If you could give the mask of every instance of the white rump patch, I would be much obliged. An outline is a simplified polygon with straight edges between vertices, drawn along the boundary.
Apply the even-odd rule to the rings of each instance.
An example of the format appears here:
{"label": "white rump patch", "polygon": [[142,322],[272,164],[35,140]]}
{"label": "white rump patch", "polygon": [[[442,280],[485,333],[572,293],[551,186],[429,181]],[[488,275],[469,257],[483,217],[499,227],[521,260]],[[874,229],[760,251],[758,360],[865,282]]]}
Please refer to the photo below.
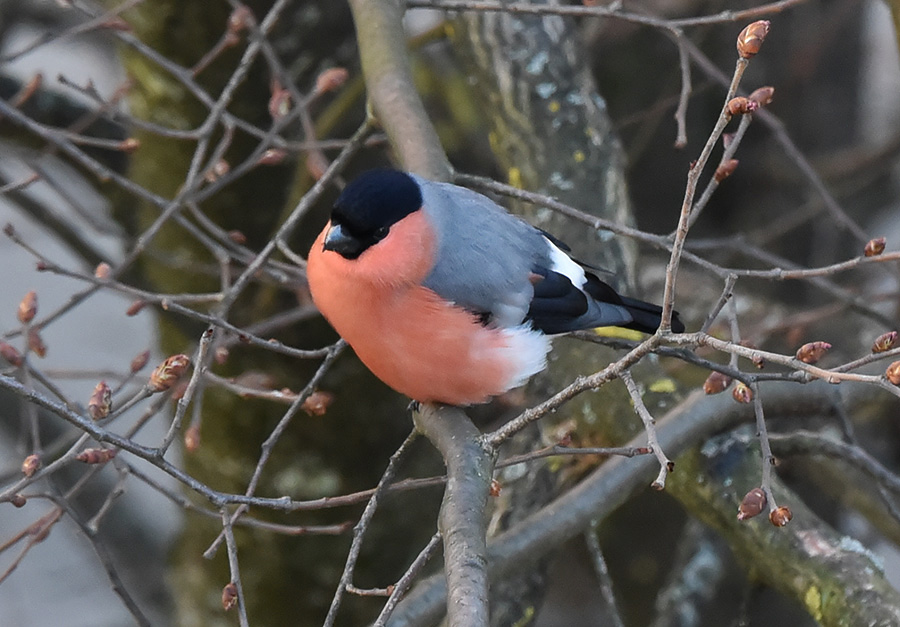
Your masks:
{"label": "white rump patch", "polygon": [[507,384],[507,389],[511,389],[522,385],[532,376],[545,369],[547,362],[547,355],[551,348],[551,341],[549,337],[541,332],[533,329],[527,324],[500,330],[508,341],[505,351],[509,362],[516,365],[516,369],[512,374]]}
{"label": "white rump patch", "polygon": [[569,278],[573,285],[580,289],[586,284],[587,278],[582,267],[551,241],[545,237],[543,237],[549,249],[552,270]]}

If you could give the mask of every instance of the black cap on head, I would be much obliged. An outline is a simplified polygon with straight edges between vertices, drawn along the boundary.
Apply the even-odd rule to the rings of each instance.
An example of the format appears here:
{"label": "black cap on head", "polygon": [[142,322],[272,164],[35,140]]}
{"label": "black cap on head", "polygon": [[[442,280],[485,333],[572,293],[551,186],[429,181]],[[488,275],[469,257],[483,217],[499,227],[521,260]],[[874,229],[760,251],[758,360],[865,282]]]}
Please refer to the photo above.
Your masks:
{"label": "black cap on head", "polygon": [[366,172],[348,184],[335,203],[331,218],[332,224],[340,227],[340,243],[331,243],[326,238],[325,249],[335,251],[350,259],[356,258],[369,247],[381,240],[388,234],[390,227],[422,206],[422,196],[418,184],[406,172],[390,169],[379,169]]}

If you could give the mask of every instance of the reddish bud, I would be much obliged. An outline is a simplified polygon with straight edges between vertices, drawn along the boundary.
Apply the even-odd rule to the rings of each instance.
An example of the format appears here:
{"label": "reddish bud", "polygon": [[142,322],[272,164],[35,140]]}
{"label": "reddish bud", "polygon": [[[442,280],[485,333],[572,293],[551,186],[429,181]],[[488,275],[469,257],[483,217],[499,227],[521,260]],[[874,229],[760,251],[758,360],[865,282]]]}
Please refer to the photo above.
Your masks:
{"label": "reddish bud", "polygon": [[897,331],[890,331],[877,337],[872,346],[872,353],[879,353],[887,351],[894,347],[898,335]]}
{"label": "reddish bud", "polygon": [[5,342],[0,341],[0,356],[11,365],[19,368],[24,362],[22,355],[15,347]]}
{"label": "reddish bud", "polygon": [[270,115],[275,122],[285,117],[289,112],[291,107],[291,97],[289,92],[280,85],[279,81],[273,81],[271,87],[271,95],[268,104],[268,110]]}
{"label": "reddish bud", "polygon": [[148,303],[141,299],[137,299],[130,304],[126,311],[126,315],[130,317],[137,315],[141,311],[145,308]]}
{"label": "reddish bud", "polygon": [[238,602],[238,592],[236,584],[234,582],[230,582],[223,588],[222,595],[222,607],[227,611],[232,609]]}
{"label": "reddish bud", "polygon": [[247,29],[253,22],[253,15],[250,9],[245,5],[239,5],[230,15],[228,20],[227,27],[229,33],[236,35]]}
{"label": "reddish bud", "polygon": [[732,390],[732,395],[735,401],[742,403],[750,403],[753,399],[753,393],[750,387],[744,383],[739,381]]}
{"label": "reddish bud", "polygon": [[223,346],[215,348],[214,354],[214,358],[215,362],[219,365],[223,365],[227,362],[230,352],[228,348]]}
{"label": "reddish bud", "polygon": [[95,387],[90,397],[88,404],[88,412],[93,420],[97,421],[107,417],[111,410],[112,405],[111,396],[111,389],[105,381],[101,381]]}
{"label": "reddish bud", "polygon": [[201,437],[200,430],[198,425],[192,425],[185,431],[184,440],[185,449],[189,452],[194,452],[199,448],[201,441]]}
{"label": "reddish bud", "polygon": [[37,312],[37,302],[36,291],[30,291],[23,297],[18,306],[17,315],[18,320],[23,324],[28,324],[33,320]]}
{"label": "reddish bud", "polygon": [[755,90],[749,95],[749,99],[754,102],[760,107],[764,107],[771,103],[773,99],[775,90],[774,87],[768,86],[764,86]]}
{"label": "reddish bud", "polygon": [[765,20],[760,20],[750,24],[742,30],[737,39],[737,49],[741,58],[748,59],[756,55],[760,50],[770,28],[770,22]]}
{"label": "reddish bud", "polygon": [[231,230],[227,233],[230,240],[237,244],[242,245],[246,244],[247,240],[246,235],[242,231],[238,230]]}
{"label": "reddish bud", "polygon": [[257,162],[260,165],[277,165],[283,161],[287,154],[285,150],[276,148],[266,149]]}
{"label": "reddish bud", "polygon": [[21,468],[22,473],[27,477],[31,477],[41,468],[42,464],[40,457],[36,454],[31,454],[24,459]]}
{"label": "reddish bud", "polygon": [[130,369],[131,373],[135,373],[139,371],[144,368],[149,360],[150,355],[150,351],[148,350],[140,353],[134,357],[130,365]]}
{"label": "reddish bud", "polygon": [[19,494],[15,494],[10,498],[10,502],[15,508],[20,508],[24,507],[26,503],[26,499],[23,495]]}
{"label": "reddish bud", "polygon": [[47,348],[40,335],[38,329],[29,329],[27,336],[27,341],[29,349],[39,357],[44,358],[47,352]]}
{"label": "reddish bud", "polygon": [[731,159],[721,164],[717,168],[714,174],[715,181],[720,183],[731,175],[736,169],[739,163],[738,159]]}
{"label": "reddish bud", "polygon": [[755,488],[746,494],[740,504],[737,516],[738,520],[742,521],[756,516],[764,510],[767,504],[767,498],[765,492],[760,488]]}
{"label": "reddish bud", "polygon": [[798,349],[795,356],[799,360],[808,364],[816,364],[832,346],[831,344],[826,342],[817,341],[804,344]]}
{"label": "reddish bud", "polygon": [[726,108],[727,112],[732,116],[742,115],[744,114],[751,113],[757,109],[759,105],[755,102],[745,97],[734,97],[727,103]]}
{"label": "reddish bud", "polygon": [[315,87],[315,91],[320,94],[335,91],[345,84],[349,76],[348,70],[342,67],[335,67],[325,70],[319,74],[316,80]]}
{"label": "reddish bud", "polygon": [[780,506],[770,512],[769,519],[772,524],[777,527],[784,527],[792,520],[792,512],[787,506]]}
{"label": "reddish bud", "polygon": [[878,256],[884,252],[886,244],[886,239],[882,237],[871,239],[864,247],[864,255],[867,257]]}
{"label": "reddish bud", "polygon": [[117,454],[117,449],[101,448],[88,448],[76,455],[75,459],[84,463],[93,465],[104,464],[114,458]]}
{"label": "reddish bud", "polygon": [[230,171],[230,165],[225,159],[220,159],[205,173],[205,180],[210,183],[214,182],[226,174]]}
{"label": "reddish bud", "polygon": [[191,362],[189,356],[182,354],[178,354],[169,357],[157,367],[151,375],[149,381],[149,387],[155,392],[160,392],[170,389],[187,370]]}
{"label": "reddish bud", "polygon": [[888,366],[885,372],[885,376],[892,384],[900,386],[900,361],[895,361]]}
{"label": "reddish bud", "polygon": [[140,140],[133,137],[129,137],[119,143],[118,149],[122,152],[129,154],[133,153],[140,148],[141,144]]}
{"label": "reddish bud", "polygon": [[501,483],[496,479],[491,479],[489,490],[489,495],[492,497],[499,497],[501,493],[502,487]]}
{"label": "reddish bud", "polygon": [[105,262],[100,262],[96,267],[94,273],[95,278],[103,280],[108,279],[111,273],[111,268],[109,264]]}
{"label": "reddish bud", "polygon": [[325,391],[315,391],[304,401],[301,408],[309,415],[320,416],[324,415],[328,408],[335,398],[333,394]]}
{"label": "reddish bud", "polygon": [[711,395],[720,393],[727,389],[732,384],[732,378],[729,376],[713,370],[707,378],[703,385],[703,390],[707,395]]}

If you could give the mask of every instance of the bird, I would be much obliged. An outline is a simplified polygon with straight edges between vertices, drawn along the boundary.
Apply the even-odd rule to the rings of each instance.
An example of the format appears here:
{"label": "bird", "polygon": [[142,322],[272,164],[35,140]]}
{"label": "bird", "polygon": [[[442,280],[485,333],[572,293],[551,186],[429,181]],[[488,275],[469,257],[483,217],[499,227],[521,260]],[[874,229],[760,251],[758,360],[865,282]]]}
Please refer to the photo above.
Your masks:
{"label": "bird", "polygon": [[[311,296],[320,312],[363,362],[382,382],[416,402],[467,406],[480,404],[519,386],[546,367],[553,335],[611,325],[653,334],[661,322],[661,307],[619,294],[568,254],[568,248],[560,241],[509,212],[484,195],[454,184],[434,181],[404,171],[386,168],[366,171],[346,185],[333,206],[329,220],[308,253],[306,272]],[[677,314],[672,318],[672,330],[679,333],[685,329]]]}

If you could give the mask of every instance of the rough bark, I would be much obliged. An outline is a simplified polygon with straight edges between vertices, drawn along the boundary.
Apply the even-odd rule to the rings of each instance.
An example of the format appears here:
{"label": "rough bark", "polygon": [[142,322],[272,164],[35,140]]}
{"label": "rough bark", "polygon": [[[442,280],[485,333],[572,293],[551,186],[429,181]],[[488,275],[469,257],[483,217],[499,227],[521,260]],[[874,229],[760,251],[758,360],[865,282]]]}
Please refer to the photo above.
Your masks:
{"label": "rough bark", "polygon": [[[633,220],[625,186],[623,153],[582,52],[580,31],[575,21],[557,16],[535,16],[495,12],[470,12],[456,16],[451,33],[455,51],[472,79],[477,100],[485,102],[494,153],[511,184],[548,194],[608,219],[627,224]],[[633,249],[626,241],[581,228],[550,212],[519,207],[531,222],[567,242],[581,259],[611,272],[601,277],[622,289],[632,288]],[[547,502],[561,487],[562,480],[542,464],[504,487],[504,495],[496,513],[494,529],[504,530]],[[534,613],[544,593],[546,563],[535,571],[495,583],[493,587],[494,625],[509,624]],[[593,346],[588,350],[558,341],[552,376],[542,378],[534,387],[536,394],[544,394],[594,367],[600,368],[612,359],[611,353]],[[527,450],[542,442],[537,428],[509,445],[510,454]],[[592,407],[606,405],[627,409],[627,404],[609,400],[619,395],[611,386],[601,391]],[[578,429],[582,434],[591,429],[583,419]],[[607,419],[613,419],[614,411],[604,413]]]}

